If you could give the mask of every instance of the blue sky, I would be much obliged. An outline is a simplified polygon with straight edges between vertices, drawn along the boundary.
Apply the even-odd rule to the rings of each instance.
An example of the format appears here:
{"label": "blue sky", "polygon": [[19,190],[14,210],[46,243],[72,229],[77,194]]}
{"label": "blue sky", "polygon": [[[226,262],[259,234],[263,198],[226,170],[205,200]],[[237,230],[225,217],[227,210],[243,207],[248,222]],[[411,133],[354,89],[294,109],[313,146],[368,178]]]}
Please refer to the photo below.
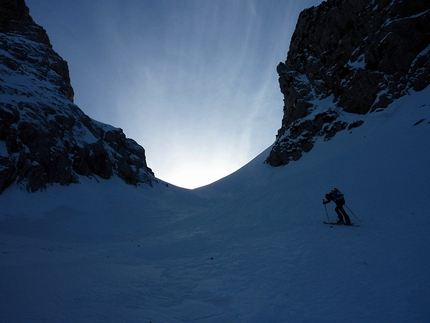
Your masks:
{"label": "blue sky", "polygon": [[180,1],[164,0],[105,0],[101,1],[73,0],[26,0],[27,5],[34,20],[46,29],[54,48],[69,64],[72,85],[75,91],[75,102],[89,117],[123,129],[125,134],[136,141],[145,148],[147,161],[157,177],[181,187],[192,188],[208,184],[238,169],[273,143],[282,118],[283,97],[279,90],[276,69],[277,64],[286,59],[289,45],[300,11],[311,6],[320,4],[322,0],[255,0],[186,0]]}

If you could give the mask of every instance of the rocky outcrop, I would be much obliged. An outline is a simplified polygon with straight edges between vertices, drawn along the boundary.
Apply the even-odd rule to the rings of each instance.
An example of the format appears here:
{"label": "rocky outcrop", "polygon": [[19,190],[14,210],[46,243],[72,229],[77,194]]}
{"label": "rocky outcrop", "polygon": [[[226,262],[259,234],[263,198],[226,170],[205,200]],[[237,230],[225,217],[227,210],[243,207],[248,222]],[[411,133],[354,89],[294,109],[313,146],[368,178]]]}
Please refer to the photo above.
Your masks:
{"label": "rocky outcrop", "polygon": [[93,120],[83,113],[73,102],[73,91],[70,81],[67,63],[53,50],[45,30],[34,22],[23,0],[0,0],[0,194],[9,186],[15,182],[25,185],[29,191],[37,191],[55,183],[66,185],[79,182],[79,176],[98,176],[106,180],[115,175],[121,178],[127,183],[135,185],[139,183],[151,183],[155,179],[151,169],[147,167],[144,149],[131,139],[126,138],[122,130]]}
{"label": "rocky outcrop", "polygon": [[[411,90],[420,91],[430,84],[430,2],[426,0],[403,1],[399,0],[328,0],[301,13],[293,36],[286,61],[279,64],[277,68],[281,92],[284,96],[284,113],[281,127],[267,161],[274,166],[287,164],[291,160],[295,160],[312,147],[316,137],[323,136],[327,139],[334,135],[337,131],[357,126],[360,122],[351,125],[337,119],[344,112],[363,114],[387,107],[394,100],[404,95]],[[326,110],[321,106],[321,102],[329,102]]]}

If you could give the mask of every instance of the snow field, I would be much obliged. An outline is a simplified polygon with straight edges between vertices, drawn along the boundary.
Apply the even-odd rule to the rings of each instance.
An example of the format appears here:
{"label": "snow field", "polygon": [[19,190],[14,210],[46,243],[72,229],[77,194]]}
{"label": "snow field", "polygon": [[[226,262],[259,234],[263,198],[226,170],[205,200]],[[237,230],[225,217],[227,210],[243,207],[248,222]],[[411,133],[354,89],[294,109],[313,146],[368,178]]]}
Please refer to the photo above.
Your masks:
{"label": "snow field", "polygon": [[[163,185],[131,187],[116,179],[107,181],[82,179],[80,184],[67,187],[53,186],[46,191],[31,194],[12,186],[0,197],[0,315],[5,322],[327,322],[429,322],[430,284],[428,277],[430,270],[430,167],[430,148],[427,141],[430,136],[430,89],[398,99],[386,110],[363,116],[344,115],[345,120],[363,119],[362,127],[339,133],[330,141],[319,140],[311,152],[284,167],[274,168],[262,163],[268,154],[264,152],[237,172],[211,185],[191,191]],[[362,222],[349,213],[352,221],[361,227],[330,226],[322,224],[327,218],[321,199],[335,186],[345,194],[347,205]],[[327,204],[330,220],[335,220],[334,204]]]}

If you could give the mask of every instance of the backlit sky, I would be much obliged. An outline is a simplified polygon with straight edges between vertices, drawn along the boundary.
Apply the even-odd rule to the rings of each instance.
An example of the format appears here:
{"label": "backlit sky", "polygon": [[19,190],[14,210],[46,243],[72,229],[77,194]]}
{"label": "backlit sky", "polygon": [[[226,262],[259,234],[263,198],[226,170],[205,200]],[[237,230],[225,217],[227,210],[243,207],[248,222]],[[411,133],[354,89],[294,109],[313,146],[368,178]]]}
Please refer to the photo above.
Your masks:
{"label": "backlit sky", "polygon": [[272,144],[281,125],[283,97],[279,90],[276,65],[286,59],[290,40],[300,12],[306,8],[320,4],[321,0],[78,0],[25,0],[34,20],[46,29],[55,50],[68,62],[72,85],[75,91],[75,103],[91,118],[123,129],[127,137],[132,138],[145,148],[148,166],[152,168],[158,178],[181,187],[193,188],[208,184],[225,176],[241,167]]}

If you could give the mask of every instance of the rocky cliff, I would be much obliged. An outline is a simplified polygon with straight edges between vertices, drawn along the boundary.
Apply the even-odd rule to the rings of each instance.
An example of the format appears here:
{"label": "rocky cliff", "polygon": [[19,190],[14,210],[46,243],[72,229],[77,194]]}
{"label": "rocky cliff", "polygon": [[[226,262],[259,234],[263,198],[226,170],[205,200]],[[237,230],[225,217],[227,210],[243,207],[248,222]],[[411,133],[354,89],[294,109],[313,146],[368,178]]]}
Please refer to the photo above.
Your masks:
{"label": "rocky cliff", "polygon": [[122,130],[93,120],[82,112],[73,102],[73,91],[70,81],[67,63],[53,49],[45,30],[33,21],[24,0],[0,0],[0,194],[9,186],[15,182],[25,185],[29,191],[37,191],[55,183],[66,185],[79,182],[79,176],[97,176],[106,179],[116,175],[129,184],[150,183],[155,179],[151,169],[147,167],[144,149],[131,139],[126,138]]}
{"label": "rocky cliff", "polygon": [[286,165],[289,161],[299,159],[303,153],[311,150],[317,138],[323,136],[327,141],[339,131],[360,126],[360,120],[350,124],[338,118],[343,113],[363,114],[385,108],[392,102],[412,90],[420,91],[430,84],[430,0],[328,0],[301,13],[292,39],[286,61],[279,64],[277,68],[281,92],[284,96],[284,113],[281,127],[278,132],[276,141],[267,160],[273,166]]}

